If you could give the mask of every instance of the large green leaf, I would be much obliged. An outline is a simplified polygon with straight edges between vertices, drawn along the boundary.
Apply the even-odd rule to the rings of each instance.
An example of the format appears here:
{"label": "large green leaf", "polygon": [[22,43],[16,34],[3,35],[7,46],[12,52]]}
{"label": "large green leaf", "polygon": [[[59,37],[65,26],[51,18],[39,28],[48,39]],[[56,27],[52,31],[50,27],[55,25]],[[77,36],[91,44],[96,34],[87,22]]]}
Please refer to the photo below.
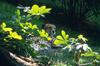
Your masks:
{"label": "large green leaf", "polygon": [[61,33],[62,34],[57,36],[55,42],[54,40],[54,44],[68,44],[69,38],[68,40],[69,36],[70,35],[66,35],[66,33],[63,29],[61,32]]}
{"label": "large green leaf", "polygon": [[65,31],[63,30],[62,29],[61,34],[64,38],[66,35]]}
{"label": "large green leaf", "polygon": [[64,41],[62,40],[55,40],[54,43],[55,45],[64,44]]}
{"label": "large green leaf", "polygon": [[58,35],[56,38],[60,40],[63,40],[62,36]]}
{"label": "large green leaf", "polygon": [[81,40],[85,41],[84,42],[88,41],[87,38],[83,37],[83,35],[78,35],[78,39]]}
{"label": "large green leaf", "polygon": [[28,12],[29,14],[34,15],[43,15],[50,12],[51,8],[46,8],[46,6],[42,6],[40,7],[37,5],[33,5],[32,7]]}
{"label": "large green leaf", "polygon": [[30,10],[27,12],[31,14],[34,15],[38,14],[39,10],[39,6],[37,5],[33,5],[31,10]]}
{"label": "large green leaf", "polygon": [[6,27],[6,23],[3,22],[1,25],[2,28],[5,28]]}
{"label": "large green leaf", "polygon": [[94,53],[92,52],[85,52],[87,53],[82,53],[81,56],[92,57],[94,56]]}
{"label": "large green leaf", "polygon": [[97,60],[98,58],[100,61],[100,55],[99,54],[95,56]]}

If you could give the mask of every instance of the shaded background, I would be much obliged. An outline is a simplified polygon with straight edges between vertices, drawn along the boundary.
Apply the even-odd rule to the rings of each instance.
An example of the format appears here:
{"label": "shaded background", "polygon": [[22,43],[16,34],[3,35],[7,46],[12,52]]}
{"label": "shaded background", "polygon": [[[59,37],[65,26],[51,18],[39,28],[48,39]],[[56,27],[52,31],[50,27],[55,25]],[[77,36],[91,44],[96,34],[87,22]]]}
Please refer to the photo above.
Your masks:
{"label": "shaded background", "polygon": [[[13,15],[15,10],[16,6],[21,5],[26,6],[30,6],[34,4],[45,5],[48,7],[52,8],[52,10],[50,14],[47,14],[45,20],[56,25],[56,26],[60,26],[62,29],[67,28],[65,29],[67,33],[68,31],[70,35],[71,34],[72,36],[77,33],[79,34],[83,34],[84,35],[89,39],[89,43],[92,45],[100,46],[100,35],[99,37],[100,31],[100,21],[99,23],[100,19],[100,0],[2,0],[0,1],[1,3],[2,8],[1,6],[0,9],[1,10],[3,11],[0,11],[0,20],[8,19],[8,21],[10,17],[11,19],[10,15]],[[6,2],[6,6],[5,4],[2,3],[5,2]],[[9,5],[8,7],[7,5],[8,3]],[[5,16],[6,14],[8,16]],[[71,31],[72,33],[72,34],[70,33]],[[5,12],[5,15],[4,14]]]}

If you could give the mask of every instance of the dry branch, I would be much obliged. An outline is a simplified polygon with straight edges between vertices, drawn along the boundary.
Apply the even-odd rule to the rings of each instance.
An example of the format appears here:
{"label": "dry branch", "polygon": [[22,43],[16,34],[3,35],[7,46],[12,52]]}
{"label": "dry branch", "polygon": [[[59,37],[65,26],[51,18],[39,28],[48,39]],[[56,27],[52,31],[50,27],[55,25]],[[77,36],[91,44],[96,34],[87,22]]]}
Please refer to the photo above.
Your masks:
{"label": "dry branch", "polygon": [[18,56],[15,54],[11,52],[10,52],[7,50],[1,47],[0,48],[0,66],[39,66],[35,60],[34,61],[32,57],[28,58],[23,56]]}

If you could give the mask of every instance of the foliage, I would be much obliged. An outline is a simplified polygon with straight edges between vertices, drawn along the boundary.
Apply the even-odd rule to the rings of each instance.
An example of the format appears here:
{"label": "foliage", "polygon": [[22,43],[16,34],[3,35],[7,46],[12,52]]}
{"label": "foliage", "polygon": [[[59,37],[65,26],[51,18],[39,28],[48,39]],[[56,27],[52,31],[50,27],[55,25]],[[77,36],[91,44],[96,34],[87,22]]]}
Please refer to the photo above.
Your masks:
{"label": "foliage", "polygon": [[[73,52],[73,55],[74,55],[74,61],[76,66],[79,66],[80,65],[80,60],[82,56],[85,56],[85,57],[88,56],[88,57],[94,58],[94,60],[92,62],[94,62],[94,60],[96,60],[94,65],[100,61],[96,61],[100,59],[100,54],[96,52],[95,52],[86,44],[87,38],[84,37],[83,35],[78,35],[78,37],[77,38],[69,38],[69,35],[66,34],[65,31],[62,30],[61,32],[61,35],[59,35],[56,37],[56,40],[54,42],[55,45],[58,45],[58,44],[64,44],[66,47],[63,48],[63,49],[66,49],[67,48],[69,49],[70,52]],[[94,57],[95,57],[95,58]]]}
{"label": "foliage", "polygon": [[50,12],[51,8],[46,8],[46,6],[42,6],[40,7],[37,5],[33,5],[32,8],[27,12],[30,14],[34,16],[34,15],[38,15],[43,16],[43,14],[48,13]]}
{"label": "foliage", "polygon": [[[2,44],[2,48],[4,44],[6,46],[6,50],[7,49],[14,52],[14,53],[21,54],[27,56],[31,55],[32,56],[34,57],[36,52],[35,50],[36,49],[31,46],[35,44],[36,44],[38,45],[44,42],[44,41],[48,41],[48,40],[50,41],[51,39],[48,34],[48,33],[44,31],[46,30],[41,29],[38,24],[36,24],[33,22],[32,21],[36,19],[39,20],[40,16],[38,19],[37,16],[39,16],[43,15],[47,13],[51,10],[50,8],[46,9],[46,6],[42,6],[40,7],[37,5],[33,5],[32,9],[26,11],[28,12],[24,15],[22,14],[20,10],[17,10],[15,13],[15,14],[12,19],[7,22],[2,22],[1,26],[0,24],[0,30],[1,28],[0,33],[0,37],[1,35],[0,41]],[[36,9],[34,8],[38,7],[37,11],[35,11]],[[36,36],[37,37],[38,37],[40,38],[36,40]],[[33,20],[30,18],[34,18],[34,19]],[[33,13],[34,13],[36,14],[33,15]],[[38,42],[41,41],[41,43]],[[31,13],[32,10],[32,14]],[[33,17],[37,17],[35,18]],[[33,39],[34,37],[35,39]],[[9,48],[8,46],[9,44]],[[42,48],[44,48],[43,46]],[[40,13],[42,14],[39,14]],[[38,14],[40,15],[37,15]],[[44,39],[45,38],[47,39]],[[41,39],[43,40],[40,40]],[[16,51],[13,51],[14,50]]]}
{"label": "foliage", "polygon": [[8,3],[4,2],[1,2],[0,0],[1,7],[0,5],[0,21],[8,20],[12,18],[10,17],[13,16],[15,11],[16,11],[16,7]]}
{"label": "foliage", "polygon": [[[35,53],[40,50],[47,49],[47,47],[51,47],[49,46],[48,46],[50,42],[54,38],[51,38],[47,32],[43,29],[40,28],[39,25],[34,22],[34,20],[40,20],[39,18],[45,14],[50,12],[51,8],[46,8],[46,6],[42,6],[40,7],[37,5],[33,5],[31,9],[29,8],[25,8],[28,10],[26,10],[23,8],[22,8],[25,13],[24,17],[23,15],[22,15],[20,10],[17,10],[15,13],[17,14],[13,16],[12,20],[9,20],[9,22],[2,22],[2,24],[0,24],[0,35],[1,39],[0,37],[1,46],[4,47],[9,50],[9,49],[14,52],[17,53],[15,52],[19,53],[17,52],[24,54],[22,55],[28,56],[30,55],[34,57]],[[80,64],[80,61],[81,57],[89,57],[93,58],[92,62],[95,64],[99,62],[96,62],[100,60],[100,54],[96,52],[95,52],[85,43],[88,41],[87,38],[86,38],[82,35],[78,35],[78,37],[76,38],[70,38],[68,34],[63,30],[61,31],[61,35],[56,36],[56,39],[54,40],[54,44],[57,45],[61,44],[66,46],[62,49],[68,48],[70,52],[74,53],[73,54],[74,60],[74,62],[76,66]],[[63,65],[62,62],[61,65]],[[13,51],[14,50],[16,51]]]}
{"label": "foliage", "polygon": [[46,38],[46,39],[50,41],[51,39],[49,36],[49,35],[46,31],[42,29],[43,30],[38,30],[40,37]]}
{"label": "foliage", "polygon": [[[62,2],[62,9],[63,7],[65,11],[67,16],[70,17],[75,17],[70,19],[74,19],[75,23],[77,20],[77,19],[82,21],[85,20],[86,20],[91,17],[95,15],[96,16],[100,15],[99,13],[100,13],[99,11],[100,9],[99,10],[100,6],[99,8],[100,3],[99,5],[100,1],[98,0],[94,1],[96,0],[84,0],[86,1],[82,0],[81,1],[79,0],[59,0],[60,2],[61,4]],[[56,1],[52,1],[55,3],[56,3]],[[72,4],[73,4],[73,5],[72,6]],[[95,6],[95,4],[96,4],[96,5]]]}
{"label": "foliage", "polygon": [[54,44],[66,44],[67,46],[68,43],[69,35],[66,34],[65,31],[62,30],[61,33],[61,35],[59,35],[55,38],[57,38],[54,42]]}
{"label": "foliage", "polygon": [[1,24],[1,29],[5,32],[9,32],[9,33],[8,37],[11,38],[17,39],[19,40],[23,39],[22,38],[20,34],[19,36],[17,32],[12,32],[13,29],[5,26],[7,25],[4,23]]}

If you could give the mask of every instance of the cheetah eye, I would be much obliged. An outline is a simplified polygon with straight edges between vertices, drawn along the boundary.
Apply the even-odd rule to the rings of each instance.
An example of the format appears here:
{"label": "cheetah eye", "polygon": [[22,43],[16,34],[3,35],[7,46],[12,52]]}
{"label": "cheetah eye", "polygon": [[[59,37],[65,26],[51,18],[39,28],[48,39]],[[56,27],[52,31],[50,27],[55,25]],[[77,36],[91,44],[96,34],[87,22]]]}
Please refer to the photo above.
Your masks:
{"label": "cheetah eye", "polygon": [[56,31],[52,31],[53,35],[55,32]]}
{"label": "cheetah eye", "polygon": [[53,36],[55,34],[55,30],[52,30],[51,33]]}

